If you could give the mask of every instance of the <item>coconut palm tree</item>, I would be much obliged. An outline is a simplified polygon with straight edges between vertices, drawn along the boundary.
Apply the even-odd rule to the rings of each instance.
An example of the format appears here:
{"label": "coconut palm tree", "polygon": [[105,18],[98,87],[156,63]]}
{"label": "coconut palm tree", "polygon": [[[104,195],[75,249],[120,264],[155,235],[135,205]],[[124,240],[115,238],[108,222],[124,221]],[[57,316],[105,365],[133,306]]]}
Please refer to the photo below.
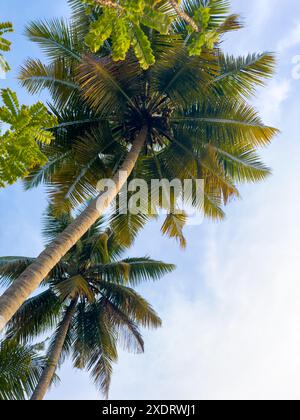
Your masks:
{"label": "coconut palm tree", "polygon": [[[143,353],[144,344],[139,327],[157,328],[162,324],[160,319],[147,301],[131,288],[145,281],[157,280],[167,273],[172,272],[175,266],[146,258],[120,258],[126,249],[119,245],[110,229],[103,230],[102,221],[98,221],[59,263],[44,282],[40,293],[25,302],[9,324],[7,336],[25,344],[53,331],[48,351],[46,367],[32,396],[32,400],[40,400],[44,398],[56,372],[58,365],[62,363],[67,355],[72,355],[75,368],[86,369],[90,372],[96,384],[107,397],[112,373],[112,365],[118,358],[117,345],[121,344],[125,349]],[[3,282],[12,282],[31,260],[27,258],[14,257],[0,259],[0,274]],[[72,221],[72,217],[66,214],[58,218],[48,214],[45,220],[44,234],[49,241],[67,227]]]}
{"label": "coconut palm tree", "polygon": [[[263,84],[264,79],[271,76],[274,68],[274,56],[266,53],[236,58],[224,56],[218,43],[213,50],[204,50],[200,56],[188,57],[185,40],[190,35],[185,21],[177,23],[172,34],[164,36],[152,31],[150,35],[157,63],[147,71],[143,71],[134,56],[129,54],[124,61],[116,63],[111,59],[109,42],[95,55],[88,54],[83,41],[91,23],[78,1],[71,0],[76,10],[70,25],[60,20],[33,23],[27,29],[27,34],[31,40],[40,44],[50,61],[47,65],[38,60],[29,60],[22,70],[20,77],[22,83],[32,94],[48,88],[52,96],[52,109],[60,121],[54,131],[56,139],[48,150],[49,162],[31,175],[27,185],[34,186],[44,181],[49,185],[54,204],[69,208],[95,196],[83,213],[43,251],[41,255],[26,269],[0,299],[0,317],[3,326],[62,258],[111,204],[130,176],[145,179],[188,179],[205,178],[204,212],[208,217],[224,218],[223,205],[239,194],[237,184],[243,182],[256,182],[264,179],[271,171],[258,159],[257,148],[269,144],[277,130],[264,125],[254,108],[247,103],[257,87]],[[209,0],[212,17],[209,25],[222,36],[225,32],[241,27],[235,15],[228,16],[225,0]],[[148,214],[117,216],[114,220],[117,228],[138,230],[148,220]],[[185,217],[170,213],[163,227],[163,232],[184,242],[182,231]],[[116,185],[104,199],[103,191],[97,196],[96,188],[97,180],[110,176]],[[199,6],[201,0],[193,0],[183,3],[189,12]],[[189,200],[194,205],[194,195]]]}
{"label": "coconut palm tree", "polygon": [[40,346],[21,345],[16,340],[5,340],[0,342],[0,400],[24,400],[30,396],[37,384],[45,363],[45,359],[39,355]]}

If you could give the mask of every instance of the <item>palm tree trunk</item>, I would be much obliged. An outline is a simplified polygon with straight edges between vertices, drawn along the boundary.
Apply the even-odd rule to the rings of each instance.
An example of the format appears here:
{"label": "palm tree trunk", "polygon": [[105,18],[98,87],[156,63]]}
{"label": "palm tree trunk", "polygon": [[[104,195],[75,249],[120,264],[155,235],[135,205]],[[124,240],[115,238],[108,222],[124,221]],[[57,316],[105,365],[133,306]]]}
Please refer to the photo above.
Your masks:
{"label": "palm tree trunk", "polygon": [[115,188],[110,190],[109,197],[102,192],[65,231],[60,234],[20,276],[8,289],[0,298],[0,331],[4,328],[9,321],[29,296],[38,288],[41,283],[55,266],[89,229],[108,208],[127,181],[134,168],[145,143],[148,131],[147,127],[144,127],[134,142],[123,164],[113,179],[115,183]]}
{"label": "palm tree trunk", "polygon": [[77,300],[73,300],[67,310],[61,324],[53,347],[48,357],[47,365],[44,370],[37,386],[30,400],[43,400],[50,386],[56,371],[66,338],[67,334],[69,330],[72,319],[76,308]]}

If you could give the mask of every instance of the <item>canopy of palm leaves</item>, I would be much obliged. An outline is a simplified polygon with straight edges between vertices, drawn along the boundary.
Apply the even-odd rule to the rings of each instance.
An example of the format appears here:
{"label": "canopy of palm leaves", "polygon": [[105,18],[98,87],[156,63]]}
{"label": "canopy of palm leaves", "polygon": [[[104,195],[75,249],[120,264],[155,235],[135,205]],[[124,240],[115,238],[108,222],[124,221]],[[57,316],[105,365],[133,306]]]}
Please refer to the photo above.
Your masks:
{"label": "canopy of palm leaves", "polygon": [[31,394],[36,386],[46,360],[39,355],[36,346],[22,345],[14,340],[6,340],[1,342],[0,343],[0,400],[23,400],[28,398]]}
{"label": "canopy of palm leaves", "polygon": [[[171,35],[162,35],[154,30],[149,33],[156,62],[149,70],[143,71],[135,57],[129,53],[124,61],[116,63],[112,60],[110,39],[97,54],[91,55],[85,45],[85,37],[89,30],[90,18],[84,12],[84,7],[80,1],[70,0],[74,13],[70,23],[60,20],[33,23],[27,27],[28,38],[41,46],[48,59],[48,65],[31,58],[23,67],[20,76],[21,83],[33,94],[48,88],[52,97],[51,109],[60,122],[54,130],[55,140],[51,146],[42,148],[49,158],[48,163],[31,174],[26,183],[27,188],[31,188],[43,182],[48,185],[52,201],[57,211],[70,210],[96,194],[96,186],[99,179],[110,177],[116,172],[127,153],[129,146],[143,126],[148,126],[148,136],[143,153],[132,176],[144,179],[148,182],[152,179],[205,179],[204,211],[206,216],[219,219],[224,217],[224,206],[231,199],[239,196],[237,185],[242,182],[255,182],[263,180],[271,171],[262,163],[257,153],[259,147],[268,145],[277,130],[264,125],[256,111],[247,101],[254,93],[273,72],[274,58],[272,54],[265,53],[236,58],[224,55],[217,44],[213,50],[203,49],[201,56],[188,57],[186,39],[190,36],[186,24],[180,20]],[[221,0],[211,0],[206,2],[211,11],[210,23],[220,36],[241,26],[236,15],[228,15],[228,2]],[[149,215],[112,215],[112,226],[124,242],[128,245],[148,219]],[[185,222],[184,217],[170,214],[163,228],[163,232],[184,242],[182,230]],[[199,0],[185,1],[185,6],[190,14],[203,3]],[[192,194],[188,203],[193,205],[195,200]]]}
{"label": "canopy of palm leaves", "polygon": [[[71,301],[76,301],[76,307],[61,357],[62,363],[67,355],[72,355],[75,368],[86,369],[90,372],[97,386],[107,395],[112,375],[112,365],[118,358],[117,346],[121,345],[128,351],[140,352],[144,351],[144,344],[139,327],[156,328],[161,325],[161,320],[148,302],[132,288],[146,281],[157,280],[164,275],[173,271],[174,266],[147,258],[120,258],[126,249],[118,243],[110,230],[103,230],[102,221],[98,221],[50,274],[43,284],[41,292],[26,302],[15,316],[8,327],[8,336],[26,343],[52,331],[50,350],[54,344],[62,320]],[[1,283],[6,285],[13,281],[33,260],[29,258],[10,257],[0,259],[0,269]],[[45,220],[44,235],[49,242],[68,226],[72,218],[68,214],[57,218],[48,214]]]}

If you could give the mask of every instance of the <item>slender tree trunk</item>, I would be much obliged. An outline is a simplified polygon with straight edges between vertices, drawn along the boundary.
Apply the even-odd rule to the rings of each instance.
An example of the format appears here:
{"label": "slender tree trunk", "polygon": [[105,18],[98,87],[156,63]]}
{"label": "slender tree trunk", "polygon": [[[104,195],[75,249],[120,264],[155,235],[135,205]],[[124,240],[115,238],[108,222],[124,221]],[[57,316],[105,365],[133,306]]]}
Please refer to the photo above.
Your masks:
{"label": "slender tree trunk", "polygon": [[109,207],[124,185],[132,172],[145,143],[148,130],[145,126],[139,134],[133,144],[131,150],[128,154],[123,164],[113,179],[116,188],[110,190],[109,195],[101,193],[66,230],[59,235],[21,275],[7,290],[0,298],[0,331],[4,328],[9,321],[25,301],[38,287],[56,265],[77,242]]}
{"label": "slender tree trunk", "polygon": [[30,400],[43,400],[50,386],[56,371],[63,348],[70,326],[74,313],[76,308],[77,300],[73,300],[66,312],[61,324],[53,347],[48,357],[47,364],[42,374],[38,384]]}

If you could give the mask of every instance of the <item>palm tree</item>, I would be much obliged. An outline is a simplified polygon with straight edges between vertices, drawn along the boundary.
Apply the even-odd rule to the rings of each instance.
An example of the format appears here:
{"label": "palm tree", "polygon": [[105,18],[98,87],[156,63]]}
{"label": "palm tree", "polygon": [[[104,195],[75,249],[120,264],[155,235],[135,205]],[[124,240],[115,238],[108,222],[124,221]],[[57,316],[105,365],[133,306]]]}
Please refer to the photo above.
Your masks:
{"label": "palm tree", "polygon": [[[162,322],[148,302],[131,288],[145,281],[157,280],[167,273],[172,272],[175,266],[146,258],[135,258],[119,259],[126,249],[119,245],[110,229],[103,230],[101,219],[93,226],[52,271],[45,281],[40,293],[25,302],[8,325],[8,337],[27,343],[45,334],[50,330],[54,330],[49,347],[46,367],[32,396],[32,400],[40,400],[44,398],[57,368],[67,355],[72,354],[75,368],[86,368],[91,374],[97,386],[108,396],[112,372],[112,363],[118,361],[117,345],[121,344],[126,349],[141,353],[144,349],[144,343],[138,327],[158,328]],[[4,282],[13,281],[26,265],[30,264],[30,258],[13,257],[0,259],[0,274]],[[72,222],[72,217],[66,214],[58,218],[47,214],[44,231],[46,237],[49,241]]]}
{"label": "palm tree", "polygon": [[[268,145],[278,130],[264,125],[254,108],[246,102],[253,94],[256,87],[262,85],[264,78],[271,76],[274,68],[274,56],[266,53],[236,58],[224,56],[217,44],[213,51],[204,49],[201,56],[188,57],[185,41],[189,34],[185,21],[176,24],[173,34],[166,36],[150,32],[157,63],[147,71],[143,71],[134,57],[130,53],[124,62],[116,63],[111,60],[109,42],[97,55],[89,55],[83,41],[91,23],[77,0],[71,0],[76,12],[70,25],[60,20],[33,23],[26,29],[30,40],[39,43],[51,61],[46,66],[38,60],[28,60],[20,75],[21,83],[34,94],[48,87],[53,99],[52,108],[60,123],[55,129],[56,140],[48,149],[49,162],[30,176],[29,187],[45,182],[49,185],[54,204],[70,207],[96,196],[78,218],[62,232],[20,276],[0,299],[0,319],[4,325],[61,259],[110,205],[130,176],[146,179],[205,178],[205,195],[204,210],[207,217],[224,218],[223,205],[238,195],[237,183],[262,181],[270,172],[257,155],[258,147]],[[238,29],[240,25],[235,15],[228,16],[224,0],[210,0],[211,14],[210,26],[222,36],[225,32]],[[182,231],[184,216],[179,217],[170,212],[162,231],[184,243]],[[129,223],[123,223],[127,216],[120,215],[114,219],[117,227],[132,226],[139,229],[148,220],[147,215],[142,214],[135,216],[129,215]],[[116,188],[104,200],[102,192],[98,197],[95,188],[98,180],[109,175],[115,182]],[[183,3],[189,13],[200,5],[200,0],[193,0]],[[194,204],[194,196],[189,199]]]}
{"label": "palm tree", "polygon": [[33,391],[37,384],[43,368],[45,361],[43,357],[39,356],[38,351],[41,349],[37,346],[20,345],[16,340],[5,340],[0,342],[0,400],[25,400]]}

